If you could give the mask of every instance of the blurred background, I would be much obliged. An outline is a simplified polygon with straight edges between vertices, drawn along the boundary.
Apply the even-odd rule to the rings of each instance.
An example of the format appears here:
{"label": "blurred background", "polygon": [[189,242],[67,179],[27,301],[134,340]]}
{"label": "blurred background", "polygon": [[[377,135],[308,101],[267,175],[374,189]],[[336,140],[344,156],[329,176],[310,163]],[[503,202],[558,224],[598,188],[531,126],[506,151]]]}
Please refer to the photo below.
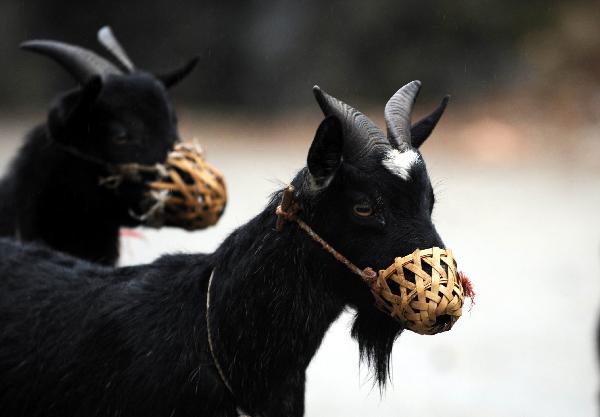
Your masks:
{"label": "blurred background", "polygon": [[285,184],[302,165],[321,116],[310,90],[315,83],[382,123],[384,104],[403,83],[419,78],[424,84],[416,109],[417,117],[431,110],[445,93],[453,95],[446,114],[423,149],[439,201],[433,214],[440,233],[476,286],[476,303],[451,332],[433,337],[404,334],[394,346],[393,383],[381,397],[358,360],[357,345],[349,338],[350,311],[335,322],[308,371],[306,416],[583,416],[597,415],[598,379],[595,338],[600,288],[600,1],[557,2],[504,0],[360,1],[190,1],[44,1],[3,0],[0,5],[0,171],[5,169],[28,129],[43,121],[51,98],[75,84],[54,62],[18,49],[19,42],[36,37],[62,40],[101,51],[95,39],[97,28],[109,23],[138,67],[159,73],[197,54],[201,60],[195,73],[172,91],[183,137],[199,139],[211,161],[225,173],[229,189],[229,206],[219,225],[193,234],[177,230],[141,230],[141,236],[123,237],[123,264],[147,262],[168,251],[211,251],[234,229],[262,209],[270,192]]}

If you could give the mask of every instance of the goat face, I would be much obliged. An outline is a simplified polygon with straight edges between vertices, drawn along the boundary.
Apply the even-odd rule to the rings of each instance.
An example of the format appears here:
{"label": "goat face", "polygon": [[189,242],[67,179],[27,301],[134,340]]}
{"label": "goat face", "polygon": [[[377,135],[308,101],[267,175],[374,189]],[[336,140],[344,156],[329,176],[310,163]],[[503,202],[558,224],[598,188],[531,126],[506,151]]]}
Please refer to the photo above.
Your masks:
{"label": "goat face", "polygon": [[75,148],[85,154],[110,164],[134,163],[151,164],[164,161],[178,136],[175,115],[165,90],[182,80],[194,67],[197,61],[195,58],[182,67],[162,76],[155,76],[135,69],[109,28],[102,28],[99,32],[99,40],[119,60],[120,66],[128,70],[124,71],[106,59],[86,49],[65,43],[47,40],[28,41],[22,44],[22,48],[48,56],[64,67],[80,83],[80,87],[59,97],[50,110],[47,124],[50,135],[58,143]]}
{"label": "goat face", "polygon": [[[50,40],[38,40],[23,42],[21,48],[45,55],[58,63],[73,76],[79,84],[78,88],[60,95],[51,107],[47,121],[47,132],[53,142],[84,162],[92,164],[86,175],[94,177],[94,181],[109,173],[106,168],[131,163],[146,165],[164,162],[178,137],[176,118],[166,91],[186,77],[196,65],[198,59],[192,59],[183,66],[165,74],[155,76],[135,68],[109,28],[105,27],[99,31],[98,36],[100,41],[118,61],[118,66],[94,52],[77,46]],[[121,215],[122,224],[131,226],[139,224],[139,219],[134,219],[129,213],[133,211],[137,212],[145,193],[144,184],[132,181],[124,181],[116,191],[118,198],[115,207]]]}
{"label": "goat face", "polygon": [[155,78],[148,74],[141,73],[128,75],[109,75],[105,81],[96,77],[87,82],[80,88],[62,95],[51,108],[48,118],[48,129],[52,139],[59,143],[76,149],[82,153],[110,164],[132,163],[151,164],[164,161],[178,136],[175,114],[169,102],[164,86]]}
{"label": "goat face", "polygon": [[70,141],[76,147],[83,148],[88,152],[98,153],[98,157],[110,164],[118,164],[134,162],[142,164],[152,164],[165,161],[168,152],[178,138],[178,134],[175,114],[169,102],[165,88],[155,77],[143,72],[129,75],[112,75],[107,78],[97,96],[89,105],[89,111],[84,119],[84,126],[78,120],[74,123],[87,130],[71,137],[57,136]]}
{"label": "goat face", "polygon": [[[302,173],[301,198],[310,224],[339,250],[361,267],[371,266],[375,269],[382,269],[390,265],[395,257],[407,255],[415,250],[444,245],[431,220],[434,203],[434,194],[423,158],[417,146],[412,140],[410,118],[412,104],[421,83],[416,81],[405,86],[396,93],[386,108],[386,119],[388,126],[388,137],[365,116],[317,88],[315,92],[326,117],[319,127],[309,152],[306,171]],[[401,100],[402,114],[392,113],[394,103]]]}
{"label": "goat face", "polygon": [[[385,113],[388,130],[387,136],[364,115],[315,87],[315,95],[326,117],[319,127],[308,154],[307,167],[295,180],[294,186],[300,187],[298,198],[303,209],[302,216],[323,238],[360,268],[371,267],[376,271],[388,267],[397,257],[409,254],[418,248],[445,247],[431,219],[434,202],[434,194],[423,158],[418,148],[429,135],[445,108],[447,97],[434,113],[411,128],[410,119],[412,106],[421,84],[415,81],[401,88],[388,102]],[[401,325],[376,310],[371,293],[361,279],[351,274],[336,274],[331,278],[340,294],[357,312],[352,334],[358,339],[362,355],[374,366],[377,379],[382,384],[386,381],[389,357],[393,341],[402,330]]]}

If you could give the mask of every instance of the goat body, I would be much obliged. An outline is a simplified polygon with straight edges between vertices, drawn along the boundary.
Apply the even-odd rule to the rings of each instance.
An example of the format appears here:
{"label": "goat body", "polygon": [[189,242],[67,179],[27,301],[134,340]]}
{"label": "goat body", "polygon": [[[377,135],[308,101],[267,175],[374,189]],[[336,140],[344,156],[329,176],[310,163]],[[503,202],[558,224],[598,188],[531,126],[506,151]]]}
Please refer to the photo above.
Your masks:
{"label": "goat body", "polygon": [[128,214],[127,201],[142,198],[134,193],[126,199],[122,196],[123,190],[112,190],[99,186],[99,178],[108,175],[106,168],[82,159],[67,152],[49,137],[45,125],[41,125],[30,132],[10,169],[10,175],[4,182],[6,189],[2,196],[6,209],[11,216],[4,219],[7,225],[4,229],[5,235],[18,234],[19,238],[26,241],[39,240],[56,249],[97,263],[112,264],[118,259],[119,227],[127,225],[133,226],[137,224]]}
{"label": "goat body", "polygon": [[[404,328],[378,310],[367,285],[305,234],[294,222],[277,232],[275,210],[282,192],[276,194],[263,212],[231,234],[212,255],[168,255],[151,264],[117,269],[93,265],[35,246],[0,240],[0,415],[28,416],[234,416],[238,407],[253,416],[301,416],[304,412],[305,371],[330,325],[347,306],[356,312],[352,333],[380,385],[386,384],[392,344]],[[422,157],[410,143],[410,112],[420,83],[413,81],[393,96],[393,109],[385,115],[394,135],[391,141],[362,114],[320,90],[314,90],[326,116],[319,127],[308,154],[307,165],[292,181],[300,216],[324,238],[358,265],[382,269],[397,256],[422,248],[444,245],[432,222],[433,192]],[[231,388],[220,378],[217,362]],[[210,290],[210,305],[207,312],[207,291]],[[213,349],[209,348],[208,322]]]}
{"label": "goat body", "polygon": [[[168,255],[149,265],[115,269],[96,266],[37,247],[4,240],[0,243],[0,323],[0,415],[31,416],[100,416],[115,415],[138,416],[234,416],[236,407],[241,404],[247,412],[268,416],[298,416],[303,414],[305,370],[329,326],[345,306],[324,275],[326,270],[312,271],[305,258],[319,259],[323,257],[319,249],[309,242],[311,255],[303,253],[304,246],[281,245],[281,241],[292,235],[290,230],[278,234],[274,230],[274,205],[270,205],[264,213],[232,234],[214,255]],[[206,293],[209,276],[214,266],[218,272],[212,285],[210,318],[214,345],[236,393],[235,400],[221,382],[207,344],[206,321]],[[297,271],[298,262],[307,264],[304,271]]]}
{"label": "goat body", "polygon": [[161,77],[132,69],[126,74],[106,59],[88,50],[76,46],[53,41],[26,41],[21,47],[47,56],[55,60],[74,76],[79,83],[79,87],[60,95],[51,106],[46,123],[34,128],[27,136],[25,142],[0,185],[0,236],[17,236],[26,241],[40,241],[53,248],[100,264],[115,264],[119,253],[119,227],[140,225],[140,222],[129,215],[129,209],[137,207],[143,197],[143,185],[127,182],[115,190],[109,190],[99,184],[101,177],[108,175],[109,166],[113,167],[128,163],[149,164],[164,162],[178,136],[176,118],[166,91],[190,72],[196,61],[192,60],[187,65]]}

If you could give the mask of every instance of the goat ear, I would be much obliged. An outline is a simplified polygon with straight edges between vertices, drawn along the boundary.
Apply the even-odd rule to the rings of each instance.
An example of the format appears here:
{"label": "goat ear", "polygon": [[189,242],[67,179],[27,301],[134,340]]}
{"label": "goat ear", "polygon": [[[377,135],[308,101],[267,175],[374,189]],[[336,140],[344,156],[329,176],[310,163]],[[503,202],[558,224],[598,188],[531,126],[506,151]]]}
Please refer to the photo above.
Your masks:
{"label": "goat ear", "polygon": [[450,97],[448,94],[442,100],[438,107],[429,115],[411,126],[411,143],[414,148],[419,148],[431,134],[444,112]]}
{"label": "goat ear", "polygon": [[51,108],[48,117],[47,125],[52,138],[60,142],[71,142],[75,137],[84,133],[83,130],[88,124],[88,114],[91,106],[97,98],[103,86],[102,80],[100,76],[94,76],[81,87],[79,89],[66,94]]}
{"label": "goat ear", "polygon": [[323,120],[318,128],[314,139],[309,150],[307,160],[307,164],[311,179],[310,186],[313,189],[318,189],[326,187],[330,182],[342,162],[343,140],[342,127],[340,121],[334,116],[329,116]]}
{"label": "goat ear", "polygon": [[166,88],[170,88],[178,83],[186,77],[195,68],[197,64],[199,59],[198,57],[194,57],[182,66],[176,69],[166,73],[162,74],[157,74],[156,76],[163,84]]}

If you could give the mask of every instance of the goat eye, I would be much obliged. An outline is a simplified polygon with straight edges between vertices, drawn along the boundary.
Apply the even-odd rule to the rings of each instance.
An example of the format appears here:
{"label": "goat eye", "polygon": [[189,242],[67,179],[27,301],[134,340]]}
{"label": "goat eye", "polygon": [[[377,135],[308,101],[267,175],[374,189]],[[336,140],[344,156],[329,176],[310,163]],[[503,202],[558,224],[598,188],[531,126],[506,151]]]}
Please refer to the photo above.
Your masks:
{"label": "goat eye", "polygon": [[118,145],[122,145],[127,143],[129,140],[128,134],[124,132],[114,135],[112,138],[112,142]]}
{"label": "goat eye", "polygon": [[364,204],[357,204],[353,206],[353,211],[355,215],[362,217],[368,217],[372,215],[373,213],[373,209],[370,205],[366,204],[362,203]]}

